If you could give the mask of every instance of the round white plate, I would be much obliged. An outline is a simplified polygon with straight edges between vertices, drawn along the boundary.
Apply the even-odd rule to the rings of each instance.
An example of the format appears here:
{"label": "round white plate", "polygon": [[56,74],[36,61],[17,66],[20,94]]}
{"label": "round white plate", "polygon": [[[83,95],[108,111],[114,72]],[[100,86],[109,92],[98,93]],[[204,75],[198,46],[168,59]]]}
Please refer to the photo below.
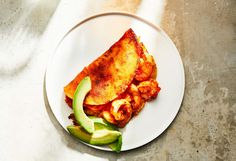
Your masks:
{"label": "round white plate", "polygon": [[[131,27],[137,35],[140,36],[142,42],[144,43],[150,54],[154,56],[158,69],[158,75],[157,79],[161,88],[160,92],[157,99],[147,103],[142,111],[127,124],[125,128],[121,129],[123,136],[123,140],[122,151],[133,149],[143,145],[151,141],[160,135],[171,123],[177,114],[181,104],[184,93],[185,79],[183,65],[179,54],[174,44],[163,30],[159,27],[154,25],[139,17],[125,13],[111,12],[113,13],[105,13],[93,16],[84,20],[71,29],[62,39],[48,65],[46,72],[46,92],[50,106],[55,116],[59,122],[66,130],[66,126],[73,124],[68,118],[69,114],[73,112],[67,105],[64,100],[64,96],[63,87],[69,83],[82,69],[102,54],[126,32]],[[96,148],[106,150],[110,150],[109,148],[97,146],[92,146]]]}

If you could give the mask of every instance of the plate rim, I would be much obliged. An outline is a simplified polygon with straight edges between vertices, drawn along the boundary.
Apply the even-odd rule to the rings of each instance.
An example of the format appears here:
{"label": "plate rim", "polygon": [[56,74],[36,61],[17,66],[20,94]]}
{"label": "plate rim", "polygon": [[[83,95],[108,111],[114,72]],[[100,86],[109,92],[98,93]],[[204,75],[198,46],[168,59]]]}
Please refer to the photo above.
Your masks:
{"label": "plate rim", "polygon": [[[50,64],[53,60],[58,48],[63,41],[67,36],[68,35],[78,27],[86,22],[96,18],[107,16],[117,15],[120,16],[125,16],[133,18],[138,20],[148,25],[161,33],[171,44],[177,55],[178,59],[177,61],[179,62],[181,72],[183,81],[183,86],[181,90],[181,96],[179,96],[180,100],[176,106],[178,106],[178,109],[172,118],[169,123],[167,123],[161,132],[157,136],[155,135],[151,136],[144,144],[140,145],[130,148],[125,149],[121,149],[121,151],[127,151],[139,148],[149,143],[160,136],[163,132],[167,130],[174,121],[177,116],[179,111],[180,111],[181,105],[183,101],[185,90],[185,74],[184,65],[179,52],[177,48],[174,43],[165,31],[159,26],[135,14],[129,13],[130,12],[116,11],[112,11],[110,12],[103,12],[89,16],[80,21],[66,32],[63,37],[59,40],[52,53],[49,57],[46,67],[44,75],[44,85],[47,102],[56,120],[63,129],[69,134],[68,130],[65,129],[55,115],[49,99],[47,90],[48,86],[47,79],[49,71]],[[111,151],[111,149],[101,147],[88,144],[84,142],[79,140],[80,142],[93,148],[105,151]]]}

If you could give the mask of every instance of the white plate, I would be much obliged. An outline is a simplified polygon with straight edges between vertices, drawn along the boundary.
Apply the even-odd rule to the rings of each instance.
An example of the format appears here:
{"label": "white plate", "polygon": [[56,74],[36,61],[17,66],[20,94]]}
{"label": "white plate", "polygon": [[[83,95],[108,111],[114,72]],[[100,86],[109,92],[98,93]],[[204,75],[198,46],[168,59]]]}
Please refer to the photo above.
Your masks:
{"label": "white plate", "polygon": [[[184,93],[185,79],[183,65],[179,54],[174,44],[163,30],[156,26],[139,17],[125,13],[112,12],[96,15],[86,19],[75,26],[67,33],[58,46],[54,55],[48,65],[46,72],[46,90],[49,103],[52,110],[59,123],[64,127],[65,131],[67,126],[73,123],[68,119],[68,115],[73,112],[67,105],[64,100],[63,87],[68,83],[87,65],[103,53],[124,34],[127,29],[132,28],[144,43],[149,52],[153,55],[156,61],[158,69],[158,75],[157,79],[161,88],[161,90],[158,96],[154,101],[147,103],[142,111],[128,123],[126,127],[121,130],[123,134],[123,140],[122,151],[133,149],[143,145],[151,141],[160,135],[171,123],[177,114],[181,104]],[[106,150],[110,150],[109,148],[97,146],[92,146],[96,148]]]}

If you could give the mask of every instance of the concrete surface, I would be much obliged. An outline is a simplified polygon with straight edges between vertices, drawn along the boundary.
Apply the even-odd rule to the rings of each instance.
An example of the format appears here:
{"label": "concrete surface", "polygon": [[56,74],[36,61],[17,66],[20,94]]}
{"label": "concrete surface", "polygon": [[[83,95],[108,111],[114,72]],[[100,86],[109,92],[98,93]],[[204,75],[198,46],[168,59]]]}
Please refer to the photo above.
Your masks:
{"label": "concrete surface", "polygon": [[[160,22],[162,27],[169,35],[175,43],[181,55],[185,67],[186,85],[184,99],[179,113],[169,128],[159,137],[148,144],[137,149],[117,154],[96,150],[86,146],[73,139],[61,128],[44,99],[43,86],[44,71],[48,57],[38,45],[53,13],[59,2],[56,0],[49,2],[45,0],[40,1],[20,0],[11,1],[0,0],[0,101],[0,161],[7,161],[17,160],[21,161],[30,160],[34,161],[41,160],[75,160],[144,161],[217,161],[236,161],[236,49],[236,0],[167,0],[165,8]],[[100,3],[92,3],[89,13],[95,13],[100,11],[119,10],[136,13],[143,1],[136,0],[122,1],[124,0],[104,1]]]}

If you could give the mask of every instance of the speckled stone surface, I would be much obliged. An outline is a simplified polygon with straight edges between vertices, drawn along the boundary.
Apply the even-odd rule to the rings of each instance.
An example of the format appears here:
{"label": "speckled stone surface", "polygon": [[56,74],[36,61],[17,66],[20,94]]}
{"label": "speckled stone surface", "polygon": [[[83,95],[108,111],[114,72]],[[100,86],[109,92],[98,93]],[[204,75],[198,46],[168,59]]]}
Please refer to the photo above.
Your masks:
{"label": "speckled stone surface", "polygon": [[[155,17],[161,17],[161,19],[152,19],[153,23],[160,24],[176,44],[183,61],[185,69],[186,83],[184,100],[176,119],[164,133],[150,143],[137,149],[117,154],[97,150],[89,147],[72,138],[58,123],[49,106],[45,95],[44,84],[44,74],[49,55],[42,46],[46,47],[47,38],[50,34],[50,30],[46,30],[47,26],[54,27],[61,24],[48,24],[58,4],[66,6],[75,1],[61,1],[53,0],[49,2],[45,0],[38,1],[22,0],[0,0],[0,115],[0,161],[39,161],[43,160],[52,161],[56,160],[71,161],[88,161],[92,160],[101,161],[107,160],[112,161],[158,161],[236,161],[236,48],[236,0],[166,0],[163,12],[153,12]],[[88,1],[88,8],[78,5],[82,13],[87,12],[81,18],[99,12],[116,10],[137,13],[145,2],[140,0],[131,0],[127,1],[121,0],[107,1],[99,0],[98,2]],[[155,1],[147,0],[151,5]],[[55,16],[60,14],[56,12]]]}

